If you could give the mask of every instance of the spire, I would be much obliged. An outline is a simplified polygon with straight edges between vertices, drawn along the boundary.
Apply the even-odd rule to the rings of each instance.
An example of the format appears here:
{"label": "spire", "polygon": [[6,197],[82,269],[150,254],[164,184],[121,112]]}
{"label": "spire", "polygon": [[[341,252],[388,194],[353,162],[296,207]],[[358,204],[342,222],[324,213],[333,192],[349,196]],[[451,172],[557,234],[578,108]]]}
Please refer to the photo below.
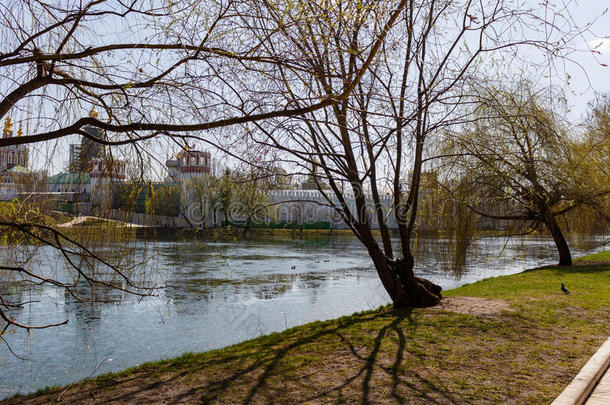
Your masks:
{"label": "spire", "polygon": [[19,126],[19,128],[17,134],[18,137],[21,137],[23,134],[22,124],[20,121]]}
{"label": "spire", "polygon": [[4,138],[8,138],[12,137],[13,133],[13,127],[12,122],[10,117],[7,117],[4,124],[3,135]]}
{"label": "spire", "polygon": [[94,106],[89,113],[89,117],[96,118],[98,118],[99,114],[97,110],[96,110]]}

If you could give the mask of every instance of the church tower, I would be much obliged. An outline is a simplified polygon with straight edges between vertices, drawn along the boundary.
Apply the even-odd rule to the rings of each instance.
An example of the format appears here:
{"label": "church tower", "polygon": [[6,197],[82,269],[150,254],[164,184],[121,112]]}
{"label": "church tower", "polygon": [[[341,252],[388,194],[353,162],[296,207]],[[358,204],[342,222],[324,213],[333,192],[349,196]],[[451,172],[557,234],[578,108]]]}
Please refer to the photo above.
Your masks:
{"label": "church tower", "polygon": [[[20,166],[27,169],[28,163],[28,152],[25,145],[12,145],[8,146],[0,147],[0,172],[6,171],[15,167]],[[2,138],[12,138],[14,135],[13,124],[11,118],[7,117],[4,123]],[[20,124],[17,136],[22,136],[23,133],[21,124]]]}

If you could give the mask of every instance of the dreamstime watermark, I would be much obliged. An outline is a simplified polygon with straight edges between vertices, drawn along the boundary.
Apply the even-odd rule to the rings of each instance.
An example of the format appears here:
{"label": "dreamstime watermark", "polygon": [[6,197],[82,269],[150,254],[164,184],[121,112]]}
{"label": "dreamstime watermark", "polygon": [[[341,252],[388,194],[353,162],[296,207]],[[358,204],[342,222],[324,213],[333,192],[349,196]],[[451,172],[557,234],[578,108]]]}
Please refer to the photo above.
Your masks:
{"label": "dreamstime watermark", "polygon": [[261,319],[260,315],[255,314],[243,301],[236,301],[234,302],[218,303],[215,308],[216,311],[226,323],[242,330],[249,335],[254,335],[256,334],[263,335],[268,331],[268,327],[266,325]]}
{"label": "dreamstime watermark", "polygon": [[[355,221],[360,222],[365,218],[372,225],[376,227],[378,223],[377,211],[370,200],[362,209],[361,214],[352,199],[345,208],[340,204],[333,205],[321,204],[308,200],[301,201],[282,201],[265,204],[246,205],[239,202],[234,202],[225,207],[219,204],[214,205],[204,201],[200,203],[195,202],[189,204],[182,209],[183,214],[187,221],[194,226],[210,225],[214,226],[221,222],[227,221],[231,223],[247,223],[252,226],[266,225],[272,222],[288,224],[328,223],[331,229],[339,229],[346,226],[345,218],[351,218]],[[396,211],[399,215],[392,214],[387,204],[383,204],[382,209],[385,220],[389,226],[393,222],[408,224],[408,206],[404,204],[396,207]]]}
{"label": "dreamstime watermark", "polygon": [[389,295],[382,284],[380,282],[366,301],[366,304],[369,310],[372,310],[387,304],[391,301]]}
{"label": "dreamstime watermark", "polygon": [[[236,329],[240,329],[250,336],[257,335],[263,335],[268,332],[268,327],[253,310],[236,296],[234,301],[217,302],[212,309],[229,325]],[[216,250],[213,255],[219,263],[225,270],[228,278],[233,278],[236,269],[230,259]]]}

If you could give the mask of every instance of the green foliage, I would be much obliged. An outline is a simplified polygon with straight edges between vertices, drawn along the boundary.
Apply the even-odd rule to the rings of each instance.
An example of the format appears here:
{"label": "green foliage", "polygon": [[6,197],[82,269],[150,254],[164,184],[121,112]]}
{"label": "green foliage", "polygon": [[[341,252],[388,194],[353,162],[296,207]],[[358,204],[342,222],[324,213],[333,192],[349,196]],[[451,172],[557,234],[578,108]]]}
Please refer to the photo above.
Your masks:
{"label": "green foliage", "polygon": [[218,203],[224,215],[226,222],[228,219],[228,215],[230,206],[233,199],[234,187],[234,183],[229,169],[226,169],[222,176],[218,179]]}
{"label": "green foliage", "polygon": [[556,243],[562,264],[571,264],[570,253],[563,232],[570,231],[577,233],[600,233],[608,229],[608,223],[603,220],[608,208],[609,169],[599,162],[609,163],[604,147],[606,140],[598,136],[572,137],[568,126],[563,120],[551,89],[536,89],[531,82],[521,81],[512,87],[500,87],[492,86],[478,89],[480,100],[476,107],[473,121],[460,133],[452,133],[448,138],[443,152],[452,157],[446,161],[448,185],[455,199],[468,206],[479,215],[490,220],[495,229],[502,229],[509,234],[529,233],[544,229],[552,235]]}
{"label": "green foliage", "polygon": [[[51,226],[56,224],[56,220],[39,204],[33,204],[22,202],[16,199],[10,202],[0,202],[0,221],[14,226],[0,225],[0,244],[3,246],[10,246],[15,247],[24,244],[40,245],[46,236],[47,233],[42,229],[28,226],[29,224],[47,226]],[[27,229],[28,233],[24,233],[22,229]]]}
{"label": "green foliage", "polygon": [[131,181],[120,184],[115,184],[113,187],[113,195],[112,208],[123,210],[127,212],[135,212],[144,213],[146,209],[145,204],[147,194],[146,190],[140,182]]}
{"label": "green foliage", "polygon": [[254,223],[266,223],[269,215],[269,211],[267,207],[269,202],[266,192],[268,188],[264,187],[264,183],[261,179],[261,176],[255,170],[251,169],[252,170],[233,173],[233,180],[235,185],[234,192],[234,214],[241,216],[245,223],[247,229]]}
{"label": "green foliage", "polygon": [[151,215],[178,216],[180,211],[180,187],[177,185],[164,184],[160,185],[150,185],[148,189],[148,193],[146,197],[145,204],[146,213]]}
{"label": "green foliage", "polygon": [[[571,164],[567,171],[570,175],[568,179],[575,191],[574,205],[579,204],[578,208],[568,212],[565,218],[566,225],[571,231],[581,234],[602,234],[610,231],[610,98],[605,97],[599,104],[591,107],[588,123],[585,133],[572,141],[571,149],[572,155]],[[589,198],[583,199],[579,197],[584,195]]]}

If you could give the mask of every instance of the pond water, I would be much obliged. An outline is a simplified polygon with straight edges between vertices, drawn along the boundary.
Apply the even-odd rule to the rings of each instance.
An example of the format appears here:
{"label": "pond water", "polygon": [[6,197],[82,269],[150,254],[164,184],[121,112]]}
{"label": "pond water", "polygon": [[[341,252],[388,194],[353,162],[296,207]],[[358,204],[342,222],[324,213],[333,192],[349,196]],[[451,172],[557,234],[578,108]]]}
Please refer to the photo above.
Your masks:
{"label": "pond water", "polygon": [[[136,254],[150,258],[140,272],[144,279],[152,279],[166,286],[151,297],[142,298],[117,292],[106,292],[98,303],[81,303],[54,286],[27,287],[9,282],[1,282],[2,295],[15,301],[34,301],[11,315],[20,322],[36,324],[69,320],[68,325],[29,332],[18,330],[4,335],[14,354],[2,343],[0,350],[0,399],[19,392],[26,393],[46,386],[69,384],[90,376],[123,369],[149,361],[174,357],[186,352],[202,352],[316,320],[325,320],[376,307],[389,302],[366,252],[355,238],[346,236],[321,236],[313,238],[257,238],[237,241],[173,240],[161,239],[130,242]],[[489,277],[514,273],[536,266],[554,263],[557,259],[552,240],[533,238],[506,241],[501,238],[483,238],[473,243],[463,269],[458,273],[451,270],[447,239],[430,238],[418,241],[416,273],[448,289]],[[48,248],[41,248],[37,254],[40,266],[47,266],[49,271],[64,271],[63,262],[57,253]],[[584,249],[573,249],[574,256],[584,253]]]}

